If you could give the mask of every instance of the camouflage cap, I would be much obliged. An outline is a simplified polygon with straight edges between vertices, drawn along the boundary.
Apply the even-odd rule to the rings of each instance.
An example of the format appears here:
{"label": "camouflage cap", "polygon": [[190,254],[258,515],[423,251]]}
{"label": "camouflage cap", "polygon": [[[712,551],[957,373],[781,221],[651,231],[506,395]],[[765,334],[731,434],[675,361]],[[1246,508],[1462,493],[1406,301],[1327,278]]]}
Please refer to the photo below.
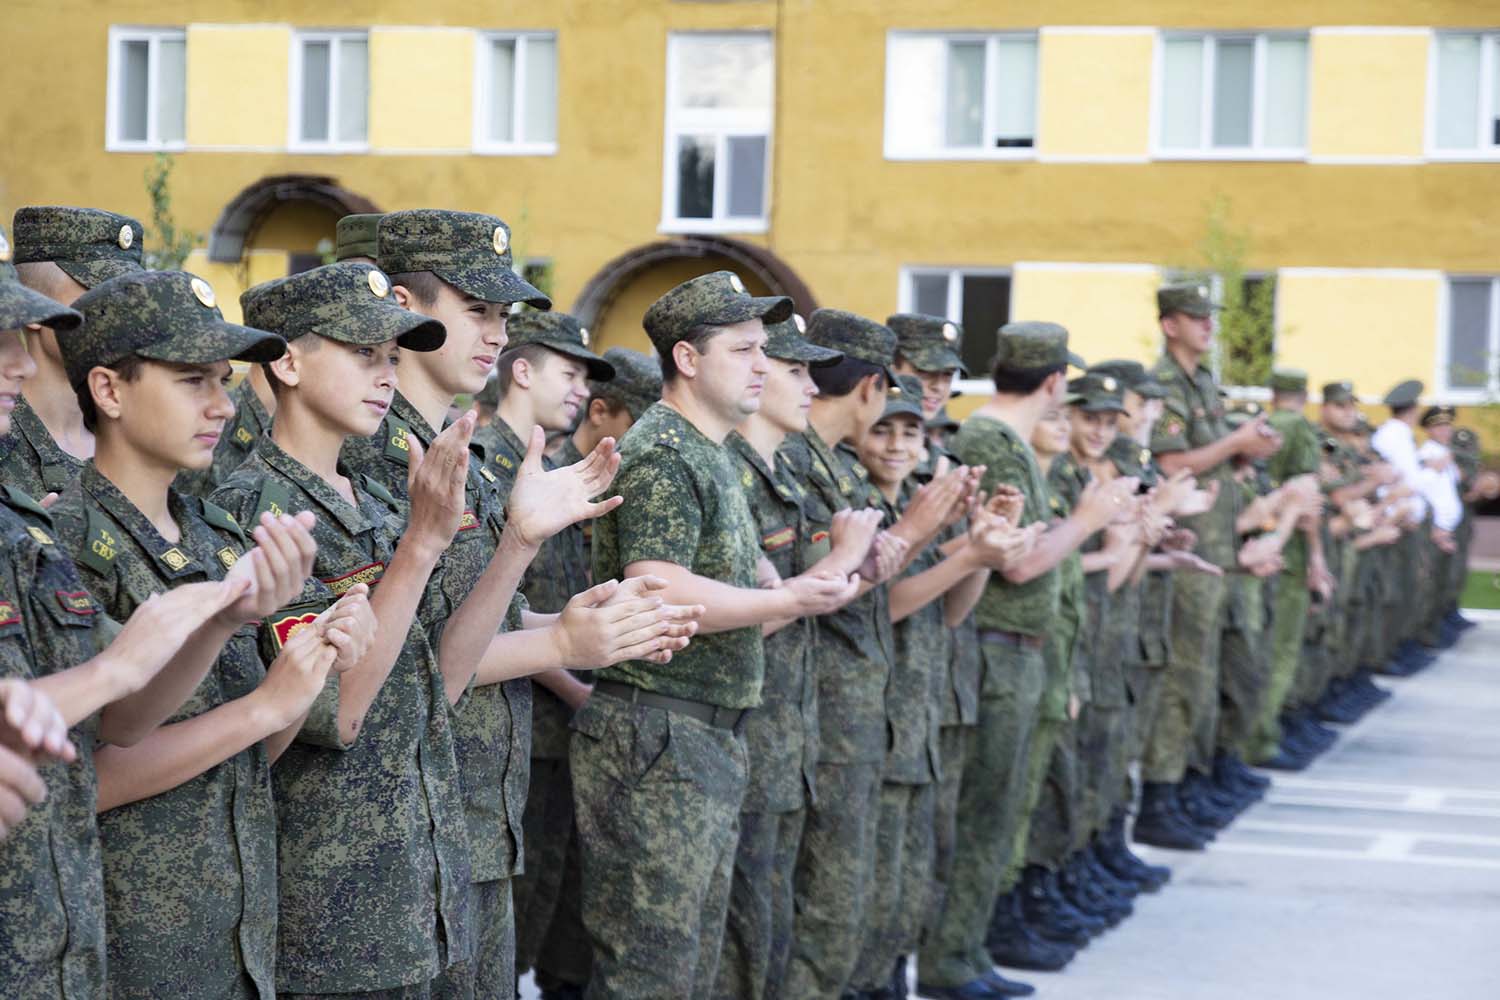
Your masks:
{"label": "camouflage cap", "polygon": [[791,299],[783,296],[754,297],[736,273],[725,270],[694,277],[669,290],[648,308],[643,319],[645,332],[659,351],[668,352],[673,345],[689,336],[699,326],[723,326],[758,318],[768,325],[790,318],[793,308]]}
{"label": "camouflage cap", "polygon": [[625,406],[634,420],[638,419],[649,407],[660,399],[662,390],[662,377],[660,364],[657,358],[622,347],[614,347],[606,351],[603,357],[614,368],[614,377],[606,382],[590,382],[591,395]]}
{"label": "camouflage cap", "polygon": [[1059,324],[1042,321],[1024,321],[1003,325],[998,332],[994,366],[1014,371],[1058,368],[1070,365],[1082,369],[1088,367],[1083,359],[1068,349],[1069,332]]}
{"label": "camouflage cap", "polygon": [[923,389],[919,379],[910,375],[898,375],[894,383],[888,387],[885,407],[879,420],[888,420],[901,416],[913,417],[919,426],[924,423],[924,416],[921,404]]}
{"label": "camouflage cap", "polygon": [[335,242],[335,259],[340,262],[353,257],[364,257],[374,261],[378,255],[378,226],[383,213],[365,213],[348,215],[339,219],[336,225]]}
{"label": "camouflage cap", "polygon": [[1124,385],[1112,375],[1089,372],[1068,381],[1069,404],[1082,411],[1089,413],[1112,412],[1125,412],[1123,401]]}
{"label": "camouflage cap", "polygon": [[30,324],[40,324],[61,332],[75,330],[83,319],[79,313],[44,295],[21,284],[16,268],[12,262],[13,250],[4,228],[0,226],[0,331],[18,330]]}
{"label": "camouflage cap", "polygon": [[1415,405],[1419,400],[1424,387],[1423,383],[1418,380],[1408,380],[1400,383],[1391,389],[1383,400],[1384,405],[1394,408],[1400,408]]}
{"label": "camouflage cap", "polygon": [[1200,283],[1170,284],[1159,288],[1156,294],[1159,315],[1163,317],[1178,313],[1198,317],[1206,317],[1223,307],[1211,300],[1211,293],[1208,285]]}
{"label": "camouflage cap", "polygon": [[117,276],[142,270],[142,248],[144,231],[141,223],[130,217],[98,209],[63,206],[28,206],[17,210],[14,220],[15,263],[53,262],[85,289]]}
{"label": "camouflage cap", "polygon": [[1154,378],[1140,361],[1117,359],[1098,363],[1088,367],[1088,373],[1113,377],[1126,389],[1144,398],[1151,399],[1160,399],[1166,396],[1166,387]]}
{"label": "camouflage cap", "polygon": [[1429,407],[1423,414],[1420,422],[1423,427],[1427,427],[1451,425],[1456,421],[1456,410],[1453,406],[1442,404]]}
{"label": "camouflage cap", "polygon": [[271,331],[290,341],[310,333],[345,344],[378,345],[394,339],[404,349],[425,352],[439,349],[447,337],[442,323],[396,304],[387,275],[372,265],[346,260],[255,285],[239,297],[246,324],[259,329]]}
{"label": "camouflage cap", "polygon": [[522,312],[511,317],[508,326],[507,352],[523,346],[536,344],[582,361],[587,367],[588,379],[599,382],[608,381],[614,377],[616,371],[608,361],[588,349],[589,332],[574,316],[560,312]]}
{"label": "camouflage cap", "polygon": [[1367,415],[1361,412],[1359,415],[1354,428],[1357,433],[1367,436],[1373,433],[1374,427]]}
{"label": "camouflage cap", "polygon": [[1478,434],[1471,428],[1460,427],[1455,429],[1449,444],[1454,450],[1472,454],[1478,452],[1480,444]]}
{"label": "camouflage cap", "polygon": [[805,339],[806,322],[798,313],[789,318],[766,326],[768,338],[764,350],[767,356],[782,361],[804,363],[817,367],[823,367],[833,364],[843,357],[842,352],[811,343]]}
{"label": "camouflage cap", "polygon": [[418,209],[388,213],[379,219],[377,233],[379,266],[389,274],[428,271],[466,294],[493,304],[522,302],[542,310],[551,309],[551,299],[514,272],[509,227],[498,217],[477,213],[432,209]]}
{"label": "camouflage cap", "polygon": [[1306,393],[1308,384],[1308,376],[1306,372],[1299,369],[1287,368],[1274,368],[1268,380],[1268,386],[1273,392],[1284,393]]}
{"label": "camouflage cap", "polygon": [[946,407],[942,407],[933,418],[927,421],[926,426],[929,430],[940,430],[950,432],[958,430],[960,426],[959,422],[948,414]]}
{"label": "camouflage cap", "polygon": [[885,324],[897,335],[897,354],[919,371],[928,372],[956,371],[967,377],[969,373],[961,358],[963,331],[961,326],[942,317],[916,313],[898,313],[888,317]]}
{"label": "camouflage cap", "polygon": [[815,345],[839,351],[847,357],[864,361],[882,367],[888,385],[896,385],[896,375],[889,366],[893,363],[897,339],[893,331],[878,322],[838,309],[821,308],[814,311],[807,322],[805,338]]}
{"label": "camouflage cap", "polygon": [[1356,401],[1354,386],[1348,379],[1324,384],[1321,391],[1322,399],[1324,403],[1347,403]]}
{"label": "camouflage cap", "polygon": [[186,364],[206,364],[235,359],[259,363],[273,361],[285,352],[285,342],[278,334],[226,322],[219,310],[212,287],[201,278],[182,271],[139,271],[103,282],[81,296],[74,305],[84,318],[84,326],[75,335],[58,339],[69,381],[76,388],[82,385],[92,367],[110,366],[129,356]]}

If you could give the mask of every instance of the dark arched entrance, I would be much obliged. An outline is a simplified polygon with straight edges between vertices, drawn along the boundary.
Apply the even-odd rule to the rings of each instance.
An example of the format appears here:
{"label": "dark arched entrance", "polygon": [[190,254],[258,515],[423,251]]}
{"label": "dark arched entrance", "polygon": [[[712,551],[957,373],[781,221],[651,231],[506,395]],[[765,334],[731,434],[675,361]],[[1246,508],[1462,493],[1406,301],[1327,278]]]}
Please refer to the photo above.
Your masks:
{"label": "dark arched entrance", "polygon": [[333,213],[335,218],[346,214],[379,212],[378,207],[367,198],[343,188],[333,176],[289,174],[266,177],[249,185],[227,203],[211,229],[208,248],[210,261],[229,263],[239,261],[258,227],[278,208],[289,203],[307,203]]}

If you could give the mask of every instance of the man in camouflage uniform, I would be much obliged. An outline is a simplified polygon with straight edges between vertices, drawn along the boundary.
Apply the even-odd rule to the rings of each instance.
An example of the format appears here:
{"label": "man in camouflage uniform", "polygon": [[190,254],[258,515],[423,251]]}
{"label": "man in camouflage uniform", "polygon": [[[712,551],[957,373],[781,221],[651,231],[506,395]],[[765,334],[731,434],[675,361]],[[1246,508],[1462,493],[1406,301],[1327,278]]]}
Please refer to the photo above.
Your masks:
{"label": "man in camouflage uniform", "polygon": [[615,486],[624,502],[596,522],[592,554],[595,579],[652,575],[666,580],[665,599],[703,602],[702,635],[668,664],[637,660],[600,672],[590,699],[574,717],[570,757],[583,867],[583,920],[595,948],[588,998],[648,996],[705,997],[716,978],[746,777],[742,719],[760,701],[763,669],[760,629],[766,622],[814,613],[852,588],[843,578],[793,577],[775,589],[758,589],[755,526],[724,439],[758,404],[764,368],[764,325],[790,316],[790,299],[750,296],[738,275],[723,270],[689,280],[669,291],[648,309],[643,324],[661,358],[664,399],[647,410],[621,443],[622,461]]}
{"label": "man in camouflage uniform", "polygon": [[[68,306],[91,287],[116,276],[141,271],[142,225],[132,218],[101,210],[56,206],[28,206],[17,211],[14,221],[14,263],[23,285]],[[12,416],[12,432],[0,446],[0,472],[5,482],[37,498],[62,491],[75,480],[94,448],[93,436],[86,428],[64,370],[57,331],[44,325],[27,333],[28,349],[37,365],[36,375],[27,384]]]}

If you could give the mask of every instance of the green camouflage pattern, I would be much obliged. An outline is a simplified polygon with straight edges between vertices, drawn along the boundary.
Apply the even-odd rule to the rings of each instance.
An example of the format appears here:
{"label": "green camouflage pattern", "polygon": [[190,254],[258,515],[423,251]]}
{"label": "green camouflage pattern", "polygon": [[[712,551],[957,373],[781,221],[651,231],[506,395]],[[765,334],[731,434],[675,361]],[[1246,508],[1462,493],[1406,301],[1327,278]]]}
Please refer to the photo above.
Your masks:
{"label": "green camouflage pattern", "polygon": [[880,418],[881,422],[900,416],[914,417],[920,425],[924,419],[921,405],[922,393],[921,382],[913,375],[898,375],[894,383],[888,387],[885,407]]}
{"label": "green camouflage pattern", "polygon": [[83,320],[80,314],[42,294],[21,284],[14,260],[16,250],[7,235],[4,227],[0,225],[0,331],[18,330],[30,324],[40,324],[61,332],[68,332],[77,328]]}
{"label": "green camouflage pattern", "polygon": [[551,308],[551,299],[522,278],[513,268],[510,227],[498,217],[477,213],[432,209],[415,209],[389,213],[381,217],[377,226],[378,266],[389,275],[428,271],[460,291],[481,300],[496,303],[524,303],[542,311]]}
{"label": "green camouflage pattern", "polygon": [[[941,723],[941,700],[947,686],[950,636],[944,620],[944,600],[940,596],[894,625],[892,665],[885,697],[890,738],[882,778],[887,784],[926,785],[939,779],[941,765],[938,735]],[[935,540],[914,557],[903,576],[915,576],[939,564],[944,558]],[[910,502],[917,485],[910,479],[903,484],[899,501],[902,509]],[[888,521],[899,519],[899,510],[888,509]]]}
{"label": "green camouflage pattern", "polygon": [[345,344],[373,346],[395,340],[402,349],[430,352],[442,346],[447,334],[440,322],[398,305],[387,276],[372,265],[354,262],[331,264],[264,282],[245,291],[239,299],[247,325],[276,333],[289,342],[310,333]]}
{"label": "green camouflage pattern", "polygon": [[889,385],[895,383],[895,374],[889,368],[894,361],[897,339],[895,333],[882,324],[847,311],[825,308],[814,311],[806,322],[805,340],[817,346],[838,351],[847,357],[858,359],[882,367]]}
{"label": "green camouflage pattern", "polygon": [[1044,321],[1011,322],[1000,328],[996,342],[996,351],[992,366],[1021,371],[1058,368],[1070,365],[1084,370],[1087,366],[1082,358],[1068,348],[1069,333],[1062,325]]}
{"label": "green camouflage pattern", "polygon": [[614,378],[615,370],[612,364],[589,349],[590,333],[576,317],[559,311],[543,312],[521,312],[508,319],[506,352],[524,346],[537,344],[584,362],[589,380],[597,382],[608,382]]}
{"label": "green camouflage pattern", "polygon": [[1175,314],[1183,314],[1201,318],[1210,316],[1223,307],[1211,300],[1209,285],[1198,283],[1184,283],[1164,286],[1158,289],[1156,296],[1158,314],[1163,317]]}
{"label": "green camouflage pattern", "polygon": [[[1170,354],[1164,354],[1151,373],[1167,390],[1164,413],[1153,429],[1150,448],[1156,455],[1199,449],[1229,434],[1225,419],[1225,408],[1211,371],[1201,364],[1192,374],[1185,372]],[[1226,462],[1205,471],[1197,477],[1203,487],[1214,481],[1220,482],[1219,494],[1214,508],[1202,515],[1181,519],[1180,525],[1192,530],[1199,536],[1196,552],[1206,560],[1227,570],[1235,569],[1234,521],[1238,511],[1238,491],[1233,488],[1231,464]]]}
{"label": "green camouflage pattern", "polygon": [[1053,871],[1060,869],[1074,849],[1081,823],[1078,810],[1080,803],[1078,745],[1078,725],[1072,720],[1043,720],[1039,721],[1028,756],[1024,808],[1028,808],[1028,815],[1021,825],[1012,852],[1012,863],[1001,886],[1007,890],[1015,888],[1025,865],[1034,865]]}
{"label": "green camouflage pattern", "polygon": [[592,954],[581,916],[581,855],[575,817],[572,775],[568,758],[547,759],[534,756],[531,764],[532,780],[522,821],[528,860],[524,873],[512,880],[516,925],[516,969],[533,969],[539,988],[583,987],[590,978]]}
{"label": "green camouflage pattern", "polygon": [[603,358],[614,370],[614,377],[606,382],[589,381],[591,398],[601,398],[623,406],[629,411],[633,420],[639,420],[646,410],[660,399],[663,386],[659,359],[625,348],[615,347],[604,352]]}
{"label": "green camouflage pattern", "polygon": [[962,360],[963,332],[962,326],[943,317],[913,313],[898,313],[887,317],[885,325],[897,335],[896,355],[908,362],[920,372],[940,372],[955,371],[966,378],[969,373]]}
{"label": "green camouflage pattern", "polygon": [[795,916],[793,878],[806,818],[803,808],[785,812],[741,811],[726,925],[716,980],[711,995],[716,1000],[764,1000],[782,995],[790,957]]}
{"label": "green camouflage pattern", "polygon": [[[301,731],[276,764],[272,777],[278,818],[279,930],[276,976],[278,993],[344,993],[422,985],[473,953],[469,919],[470,845],[454,748],[453,721],[435,651],[426,628],[412,628],[353,745],[342,744],[337,728],[338,684],[332,679],[314,704]],[[263,510],[291,515],[307,509],[318,516],[312,532],[318,548],[312,575],[295,601],[262,624],[262,649],[275,649],[279,624],[325,609],[355,582],[376,584],[391,560],[403,519],[400,504],[374,495],[380,484],[346,464],[340,467],[356,489],[353,504],[264,435],[250,458],[214,493],[213,501],[251,525]],[[419,606],[417,620],[426,625],[443,599],[434,580]]]}
{"label": "green camouflage pattern", "polygon": [[[953,865],[957,843],[957,819],[959,798],[966,763],[972,759],[976,725],[970,724],[941,726],[939,737],[941,761],[940,778],[935,790],[933,829],[934,855],[932,875],[922,919],[922,934],[924,939],[938,923],[947,898],[953,874]],[[979,644],[975,637],[974,648],[977,657]],[[975,709],[976,721],[978,705]]]}
{"label": "green camouflage pattern", "polygon": [[179,473],[174,485],[179,491],[206,498],[236,469],[250,456],[257,441],[270,430],[271,417],[246,376],[228,393],[235,409],[234,415],[224,426],[210,466],[201,470],[184,470]]}
{"label": "green camouflage pattern", "polygon": [[350,258],[366,258],[372,261],[378,256],[378,226],[383,213],[363,213],[343,216],[336,222],[334,255],[336,261],[344,261]]}
{"label": "green camouflage pattern", "polygon": [[819,367],[832,364],[842,358],[842,352],[812,344],[804,338],[806,324],[799,314],[766,326],[767,338],[764,350],[768,357],[784,361],[806,363]]}
{"label": "green camouflage pattern", "polygon": [[[592,542],[593,580],[623,579],[625,568],[636,562],[661,561],[682,565],[690,572],[742,588],[754,588],[759,551],[753,521],[732,455],[670,407],[660,403],[648,410],[619,443],[622,459],[613,489],[625,502],[595,522]],[[764,662],[759,628],[750,627],[697,636],[666,665],[632,660],[596,673],[597,678],[625,682],[645,690],[731,709],[756,707],[760,701]]]}
{"label": "green camouflage pattern", "polygon": [[935,856],[933,825],[935,817],[936,784],[917,785],[885,782],[879,798],[873,879],[863,940],[851,982],[858,990],[877,991],[889,983],[897,958],[911,953],[920,943],[923,917],[927,909]]}
{"label": "green camouflage pattern", "polygon": [[688,337],[698,328],[704,326],[724,326],[759,318],[767,325],[791,318],[793,306],[790,299],[783,296],[756,297],[751,295],[738,275],[730,271],[717,271],[693,278],[670,289],[648,308],[643,318],[644,329],[653,344],[662,353],[668,352],[675,343]]}
{"label": "green camouflage pattern", "polygon": [[1163,398],[1165,394],[1165,388],[1150,374],[1142,363],[1137,361],[1120,359],[1096,363],[1088,367],[1089,374],[1113,377],[1122,384],[1124,388],[1144,398],[1152,399]]}
{"label": "green camouflage pattern", "polygon": [[[110,996],[124,998],[215,995],[272,998],[275,994],[277,923],[277,818],[272,799],[270,765],[263,746],[256,744],[170,790],[108,811],[98,818],[107,913],[107,959]],[[168,506],[182,536],[175,544],[161,536],[148,518],[89,461],[77,481],[53,505],[60,547],[74,556],[82,582],[98,608],[122,623],[151,596],[188,583],[222,579],[246,548],[239,526],[199,499],[171,492]],[[253,692],[265,674],[252,624],[236,632],[193,693],[168,719],[166,725],[186,721]]]}
{"label": "green camouflage pattern", "polygon": [[1383,405],[1394,408],[1414,405],[1419,402],[1425,385],[1420,381],[1414,379],[1400,382],[1390,390],[1382,400]]}
{"label": "green camouflage pattern", "polygon": [[75,302],[75,308],[86,317],[82,330],[58,340],[69,381],[75,388],[83,384],[91,368],[111,365],[129,356],[186,364],[206,364],[232,360],[268,362],[282,355],[286,342],[276,334],[225,322],[210,286],[202,279],[178,270],[134,273],[115,278],[88,291]]}
{"label": "green camouflage pattern", "polygon": [[1228,580],[1227,608],[1222,639],[1220,688],[1221,698],[1218,738],[1219,747],[1244,759],[1254,759],[1255,753],[1250,741],[1259,719],[1270,675],[1270,618],[1267,600],[1268,589],[1275,590],[1275,585],[1246,574],[1236,574]]}
{"label": "green camouflage pattern", "polygon": [[25,397],[16,398],[11,417],[10,434],[0,438],[0,482],[18,489],[34,498],[43,498],[49,493],[61,493],[76,480],[84,465],[83,461],[62,450]]}
{"label": "green camouflage pattern", "polygon": [[63,206],[28,206],[17,210],[13,220],[15,263],[53,262],[85,289],[121,275],[142,271],[143,225],[133,218],[104,210]]}
{"label": "green camouflage pattern", "polygon": [[1324,384],[1321,390],[1322,401],[1326,403],[1340,403],[1357,401],[1354,384],[1348,379]]}
{"label": "green camouflage pattern", "polygon": [[1107,412],[1124,413],[1123,395],[1126,386],[1112,375],[1095,373],[1091,371],[1068,382],[1068,404],[1084,412],[1096,413]]}
{"label": "green camouflage pattern", "polygon": [[1308,375],[1304,370],[1282,367],[1273,368],[1267,383],[1269,389],[1278,393],[1306,393],[1308,386]]}

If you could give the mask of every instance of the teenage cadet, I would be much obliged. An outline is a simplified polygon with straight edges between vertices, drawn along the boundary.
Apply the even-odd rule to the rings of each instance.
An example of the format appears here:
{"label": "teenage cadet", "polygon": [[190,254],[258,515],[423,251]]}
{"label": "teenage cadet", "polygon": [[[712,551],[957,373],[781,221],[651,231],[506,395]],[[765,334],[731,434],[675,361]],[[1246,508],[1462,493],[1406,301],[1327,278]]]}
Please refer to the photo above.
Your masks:
{"label": "teenage cadet", "polygon": [[596,522],[592,554],[595,579],[650,574],[667,579],[666,600],[699,601],[705,606],[699,638],[668,665],[636,660],[599,673],[592,696],[574,718],[570,757],[583,867],[583,919],[595,951],[587,997],[707,997],[715,984],[747,772],[741,719],[760,702],[764,669],[760,629],[768,622],[814,614],[845,601],[859,582],[838,574],[796,575],[773,589],[757,589],[758,546],[752,517],[724,438],[758,406],[766,370],[763,323],[789,318],[790,299],[750,296],[737,274],[721,270],[689,280],[669,291],[648,309],[643,324],[658,352],[663,373],[663,398],[636,422],[624,439],[617,487],[624,504]]}
{"label": "teenage cadet", "polygon": [[[277,335],[224,322],[207,282],[182,272],[139,272],[100,283],[76,301],[85,327],[64,338],[62,356],[86,425],[96,436],[96,453],[53,506],[62,547],[73,555],[88,591],[65,596],[71,609],[100,608],[119,621],[154,594],[194,582],[243,574],[257,577],[255,592],[231,608],[237,616],[223,625],[215,665],[166,724],[132,747],[101,746],[95,752],[108,938],[109,995],[133,998],[172,995],[274,996],[276,831],[269,768],[322,688],[337,651],[313,628],[264,667],[249,622],[269,614],[300,590],[313,561],[312,517],[278,519],[287,532],[271,536],[268,518],[254,529],[260,553],[237,570],[247,536],[228,512],[171,488],[181,469],[206,467],[230,409],[226,392],[230,359],[267,362],[285,348]],[[341,623],[345,644],[356,628]]]}
{"label": "teenage cadet", "polygon": [[[104,210],[55,206],[30,206],[19,209],[14,218],[14,260],[21,284],[67,306],[86,291],[109,278],[141,270],[143,229],[139,221]],[[0,445],[0,473],[6,483],[38,499],[61,491],[76,479],[85,460],[93,454],[94,436],[84,427],[76,398],[66,376],[56,329],[35,323],[27,328],[27,348],[37,365],[36,375],[28,381],[13,413],[11,434]]]}
{"label": "teenage cadet", "polygon": [[[990,575],[976,614],[984,662],[978,738],[965,768],[960,794],[954,868],[944,905],[920,952],[920,988],[924,996],[967,999],[1010,995],[1015,986],[997,978],[984,942],[1021,822],[1027,760],[1046,675],[1042,649],[1058,605],[1058,565],[1087,538],[1116,515],[1127,499],[1127,483],[1122,481],[1087,493],[1072,517],[1048,529],[1021,563]],[[1022,527],[1048,520],[1049,492],[1028,439],[1039,417],[1059,403],[1066,389],[1066,368],[1083,362],[1067,349],[1067,330],[1053,323],[1022,322],[1000,328],[994,366],[995,395],[966,420],[953,444],[958,458],[972,466],[984,466],[983,489],[1007,483],[1025,495]]]}

